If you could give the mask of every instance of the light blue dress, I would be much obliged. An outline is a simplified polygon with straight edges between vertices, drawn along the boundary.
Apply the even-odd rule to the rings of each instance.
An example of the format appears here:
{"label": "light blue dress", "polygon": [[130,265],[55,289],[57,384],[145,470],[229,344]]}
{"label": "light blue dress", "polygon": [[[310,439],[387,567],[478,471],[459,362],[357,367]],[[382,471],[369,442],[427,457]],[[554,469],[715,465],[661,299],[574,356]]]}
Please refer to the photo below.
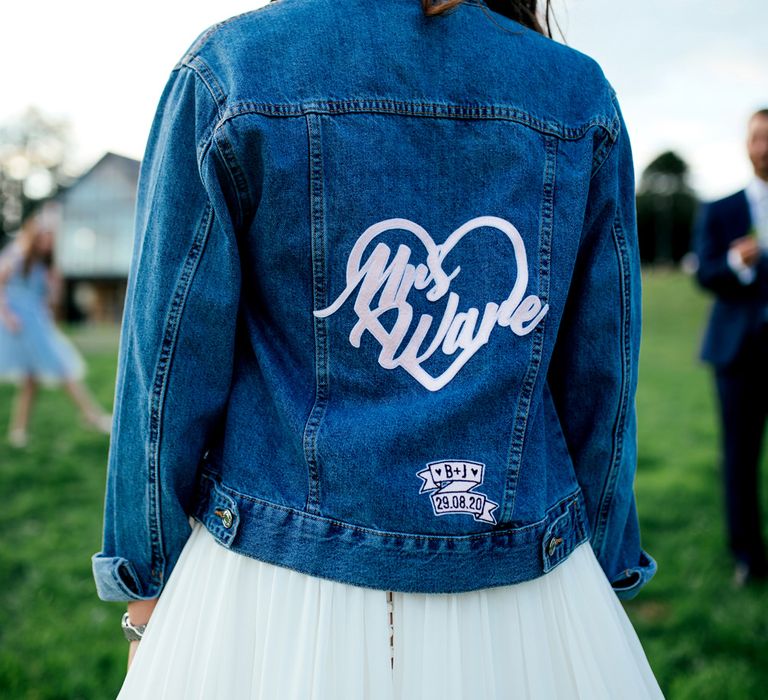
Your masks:
{"label": "light blue dress", "polygon": [[58,328],[47,304],[48,282],[46,266],[41,261],[34,261],[27,276],[23,272],[23,257],[18,241],[13,241],[0,252],[0,270],[10,269],[10,275],[0,289],[8,308],[18,318],[21,327],[14,332],[0,319],[0,381],[19,384],[25,376],[31,374],[43,385],[54,386],[66,378],[81,379],[85,373],[86,365],[80,352]]}

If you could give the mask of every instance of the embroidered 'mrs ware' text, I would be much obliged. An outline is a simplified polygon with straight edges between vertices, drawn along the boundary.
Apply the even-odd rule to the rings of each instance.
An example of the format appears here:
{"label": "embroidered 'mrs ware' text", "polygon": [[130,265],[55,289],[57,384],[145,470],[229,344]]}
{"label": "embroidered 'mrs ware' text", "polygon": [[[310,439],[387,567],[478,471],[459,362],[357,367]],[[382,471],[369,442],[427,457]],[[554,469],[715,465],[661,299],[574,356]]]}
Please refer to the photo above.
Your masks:
{"label": "embroidered 'mrs ware' text", "polygon": [[[530,333],[550,308],[536,295],[526,293],[529,277],[528,263],[524,242],[517,228],[503,218],[492,216],[479,216],[468,221],[452,232],[443,244],[437,244],[424,228],[405,218],[393,218],[380,221],[367,228],[354,244],[347,261],[345,290],[327,308],[313,311],[318,318],[332,315],[357,290],[353,308],[358,318],[348,336],[353,347],[359,348],[362,334],[367,330],[382,346],[377,360],[385,370],[401,367],[429,391],[438,391],[448,384],[466,363],[489,339],[496,325],[508,328],[519,337]],[[458,265],[448,274],[443,268],[445,258],[465,235],[483,226],[493,227],[503,231],[512,245],[516,267],[515,282],[507,298],[499,301],[488,300],[482,312],[475,306],[459,311],[460,297],[449,288],[461,269]],[[412,290],[425,290],[426,299],[433,303],[448,294],[443,316],[429,344],[422,351],[422,346],[434,320],[431,314],[422,314],[405,347],[400,347],[411,328],[414,312],[408,298]],[[408,231],[418,239],[426,254],[426,262],[410,263],[414,251],[407,245],[400,244],[394,256],[386,243],[379,240],[366,259],[362,259],[370,243],[380,234],[397,229]],[[439,349],[447,356],[457,355],[446,369],[434,377],[423,365]],[[396,319],[390,330],[378,319],[389,310],[396,311]]]}

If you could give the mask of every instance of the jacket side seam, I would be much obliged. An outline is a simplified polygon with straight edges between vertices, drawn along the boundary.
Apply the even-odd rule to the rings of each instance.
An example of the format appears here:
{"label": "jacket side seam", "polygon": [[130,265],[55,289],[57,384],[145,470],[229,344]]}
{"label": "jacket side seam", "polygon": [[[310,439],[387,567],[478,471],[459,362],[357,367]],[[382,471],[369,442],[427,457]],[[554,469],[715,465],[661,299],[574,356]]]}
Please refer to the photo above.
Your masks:
{"label": "jacket side seam", "polygon": [[203,169],[202,165],[212,142],[215,144],[234,189],[238,208],[238,223],[243,223],[245,215],[245,208],[242,201],[243,197],[249,203],[249,194],[246,179],[235,155],[234,150],[219,125],[221,121],[222,111],[226,103],[226,96],[219,82],[210,68],[202,59],[197,56],[186,55],[179,63],[177,67],[186,67],[198,78],[208,91],[216,107],[217,115],[217,123],[207,127],[198,146],[202,154],[198,163],[202,178]]}
{"label": "jacket side seam", "polygon": [[236,200],[238,209],[236,224],[243,224],[245,220],[245,209],[241,197],[245,197],[246,201],[249,201],[246,178],[235,156],[234,150],[229,142],[220,130],[214,132],[213,139],[236,195]]}
{"label": "jacket side seam", "polygon": [[610,134],[606,134],[603,138],[593,155],[592,165],[591,169],[590,180],[594,179],[594,178],[608,158],[613,148],[616,141],[610,137]]}
{"label": "jacket side seam", "polygon": [[[310,222],[311,229],[312,287],[313,309],[323,309],[329,304],[326,281],[326,260],[324,218],[324,198],[320,117],[307,115],[306,119],[309,150]],[[319,471],[317,453],[317,436],[327,403],[329,390],[328,381],[328,319],[312,315],[313,321],[315,364],[315,398],[306,422],[303,437],[303,449],[308,468],[308,489],[306,507],[308,512],[319,514]]]}
{"label": "jacket side seam", "polygon": [[164,415],[163,410],[169,369],[175,349],[180,320],[191,283],[212,225],[213,217],[212,207],[208,202],[195,236],[185,258],[180,275],[177,281],[169,310],[165,322],[165,330],[156,367],[151,396],[149,427],[150,461],[148,473],[150,537],[152,548],[152,559],[151,574],[155,582],[161,583],[165,560],[163,546],[159,484],[160,440]]}
{"label": "jacket side seam", "polygon": [[619,208],[612,226],[612,231],[619,265],[620,285],[622,291],[621,316],[622,337],[621,350],[621,377],[620,398],[613,436],[613,447],[611,461],[603,491],[598,505],[594,539],[594,545],[598,554],[602,557],[609,517],[620,467],[623,448],[623,436],[628,410],[629,375],[631,358],[630,315],[631,291],[629,287],[629,264],[624,233],[619,220]]}
{"label": "jacket side seam", "polygon": [[617,107],[617,98],[615,93],[611,87],[611,96],[614,113],[610,128],[606,130],[607,134],[594,154],[593,159],[590,180],[594,178],[608,158],[619,136],[621,123]]}
{"label": "jacket side seam", "polygon": [[[513,517],[520,471],[522,466],[522,457],[531,403],[542,359],[546,321],[545,316],[533,331],[531,353],[527,371],[524,378],[516,412],[508,454],[505,486],[499,519],[503,522],[509,521]],[[551,244],[554,215],[554,200],[556,173],[557,150],[558,142],[553,136],[544,137],[546,156],[543,178],[543,195],[541,209],[541,222],[539,232],[539,264],[538,293],[543,305],[548,304],[549,294]]]}
{"label": "jacket side seam", "polygon": [[186,67],[198,76],[211,95],[217,108],[217,119],[221,120],[224,108],[226,104],[226,96],[213,72],[210,68],[203,60],[196,56],[190,56],[184,58],[179,65]]}

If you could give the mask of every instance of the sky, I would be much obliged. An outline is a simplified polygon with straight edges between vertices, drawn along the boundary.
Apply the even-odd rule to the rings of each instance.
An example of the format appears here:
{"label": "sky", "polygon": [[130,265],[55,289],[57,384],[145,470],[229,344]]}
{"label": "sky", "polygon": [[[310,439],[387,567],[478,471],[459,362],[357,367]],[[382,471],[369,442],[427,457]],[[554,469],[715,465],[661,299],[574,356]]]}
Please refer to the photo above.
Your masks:
{"label": "sky", "polygon": [[[556,33],[556,39],[595,58],[616,90],[629,131],[638,175],[661,151],[676,150],[691,166],[691,183],[703,199],[712,199],[742,188],[752,171],[745,150],[746,122],[752,113],[768,104],[768,1],[754,0],[552,0],[555,13],[565,38]],[[200,32],[221,19],[262,6],[266,1],[137,0],[122,4],[90,0],[3,2],[0,23],[4,30],[0,48],[1,81],[0,124],[15,117],[32,105],[51,117],[68,119],[72,125],[75,169],[84,169],[109,150],[140,160],[158,100],[171,68]]]}

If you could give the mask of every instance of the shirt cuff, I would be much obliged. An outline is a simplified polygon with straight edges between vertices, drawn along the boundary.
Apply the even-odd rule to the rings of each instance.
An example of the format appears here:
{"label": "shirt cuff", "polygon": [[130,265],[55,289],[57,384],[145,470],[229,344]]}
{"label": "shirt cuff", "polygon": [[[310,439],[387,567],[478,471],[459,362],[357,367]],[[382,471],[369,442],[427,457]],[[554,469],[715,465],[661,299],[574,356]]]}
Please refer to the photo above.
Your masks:
{"label": "shirt cuff", "polygon": [[755,280],[756,272],[755,268],[744,263],[738,251],[734,248],[729,248],[727,255],[727,262],[732,271],[735,273],[742,284],[748,284]]}

